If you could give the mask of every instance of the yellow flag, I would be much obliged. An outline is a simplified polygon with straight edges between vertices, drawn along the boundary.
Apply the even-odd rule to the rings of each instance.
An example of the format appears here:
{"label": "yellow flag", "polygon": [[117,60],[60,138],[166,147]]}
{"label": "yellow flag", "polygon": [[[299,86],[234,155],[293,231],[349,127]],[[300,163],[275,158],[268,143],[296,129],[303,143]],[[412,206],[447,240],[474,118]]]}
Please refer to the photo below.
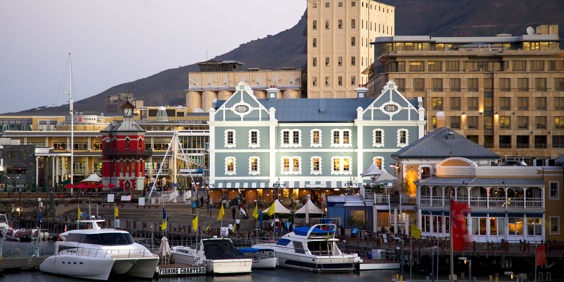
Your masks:
{"label": "yellow flag", "polygon": [[277,202],[273,202],[269,208],[267,212],[268,215],[271,216],[274,214],[275,214],[275,203]]}
{"label": "yellow flag", "polygon": [[116,219],[119,215],[119,210],[116,205],[114,208],[114,217],[116,217]]}
{"label": "yellow flag", "polygon": [[253,218],[258,219],[259,215],[258,214],[258,204],[256,204],[254,209],[252,213]]}
{"label": "yellow flag", "polygon": [[415,224],[411,224],[411,233],[413,238],[419,239],[421,237],[421,233],[422,231],[418,228],[417,227]]}
{"label": "yellow flag", "polygon": [[223,204],[221,204],[221,206],[217,219],[217,221],[221,221],[225,213]]}
{"label": "yellow flag", "polygon": [[193,231],[197,231],[198,229],[198,215],[196,215],[192,220],[192,229]]}
{"label": "yellow flag", "polygon": [[77,214],[77,219],[79,220],[83,219],[82,218],[80,207],[78,207]]}
{"label": "yellow flag", "polygon": [[210,223],[207,227],[206,225],[205,231],[208,231],[210,229],[211,225]]}
{"label": "yellow flag", "polygon": [[161,229],[162,230],[166,230],[167,228],[167,219],[165,219],[167,218],[163,219],[163,223],[160,225]]}

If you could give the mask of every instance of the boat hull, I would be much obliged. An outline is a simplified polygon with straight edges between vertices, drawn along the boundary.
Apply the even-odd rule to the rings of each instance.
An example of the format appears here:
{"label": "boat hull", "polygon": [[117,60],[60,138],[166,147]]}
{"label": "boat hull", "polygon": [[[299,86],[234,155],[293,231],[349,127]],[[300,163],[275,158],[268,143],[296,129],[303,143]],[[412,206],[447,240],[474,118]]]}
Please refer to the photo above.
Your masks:
{"label": "boat hull", "polygon": [[145,257],[143,258],[138,258],[116,259],[112,268],[112,275],[118,275],[123,276],[140,278],[149,279],[153,278],[155,275],[158,263],[158,257]]}
{"label": "boat hull", "polygon": [[213,259],[211,260],[207,260],[206,263],[207,273],[215,275],[240,274],[246,274],[251,273],[252,269],[252,259]]}
{"label": "boat hull", "polygon": [[114,262],[114,260],[110,258],[103,258],[89,257],[87,258],[74,255],[58,255],[56,256],[51,256],[45,259],[39,266],[40,271],[48,273],[84,279],[95,280],[101,280],[103,281],[108,280],[111,273]]}
{"label": "boat hull", "polygon": [[293,254],[287,253],[277,252],[278,262],[278,266],[281,267],[297,269],[315,272],[331,273],[332,272],[351,272],[355,269],[354,256],[349,255],[337,256],[305,256],[292,253]]}
{"label": "boat hull", "polygon": [[278,261],[277,257],[271,257],[269,258],[259,258],[253,259],[252,266],[253,269],[275,269],[278,263]]}
{"label": "boat hull", "polygon": [[396,270],[400,269],[400,262],[380,261],[372,261],[368,260],[363,262],[359,264],[359,271],[378,270]]}

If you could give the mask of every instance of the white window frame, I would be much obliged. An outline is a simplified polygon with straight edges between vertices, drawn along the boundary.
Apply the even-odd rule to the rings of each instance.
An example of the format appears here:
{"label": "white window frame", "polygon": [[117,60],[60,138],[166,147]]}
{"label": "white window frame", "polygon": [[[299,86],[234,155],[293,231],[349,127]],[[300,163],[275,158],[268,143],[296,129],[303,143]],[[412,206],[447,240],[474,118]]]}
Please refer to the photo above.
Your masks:
{"label": "white window frame", "polygon": [[[372,161],[375,166],[379,169],[382,170],[384,170],[385,162],[385,158],[381,156],[378,156],[374,157]],[[381,165],[382,166],[378,167],[376,160],[379,160],[377,159],[381,160]]]}
{"label": "white window frame", "polygon": [[[229,156],[225,158],[225,165],[224,163],[225,169],[225,175],[236,175],[237,167],[237,165],[236,158],[232,156]],[[233,171],[229,171],[228,168],[228,161],[232,159],[233,161]]]}
{"label": "white window frame", "polygon": [[[236,146],[236,134],[235,130],[225,130],[224,135],[224,146],[227,148],[235,148]],[[228,138],[230,132],[231,133],[233,134],[233,142],[232,144],[228,142]]]}
{"label": "white window frame", "polygon": [[[384,130],[382,129],[374,129],[373,132],[372,141],[373,139],[373,147],[383,147],[385,146],[384,141]],[[376,136],[377,132],[380,132],[381,134],[381,142],[377,142]]]}
{"label": "white window frame", "polygon": [[[334,129],[332,130],[331,131],[331,147],[351,147],[352,145],[352,131],[349,129]],[[344,132],[348,132],[349,137],[348,138],[348,143],[344,143]],[[338,132],[339,136],[339,142],[335,142],[334,137],[335,132]]]}
{"label": "white window frame", "polygon": [[[297,156],[285,156],[281,158],[281,162],[280,166],[281,170],[280,174],[283,175],[301,175],[302,173],[302,168],[303,166],[301,157]],[[286,160],[286,158],[289,162],[289,167],[288,171],[284,171],[284,160]],[[297,169],[294,168],[294,160],[295,160],[297,159],[299,164],[299,168]]]}
{"label": "white window frame", "polygon": [[[352,158],[347,156],[343,157],[337,156],[335,156],[331,158],[331,175],[352,175],[353,165]],[[344,165],[344,160],[345,160],[348,159],[349,161],[349,169],[350,170],[346,171],[343,169]],[[339,159],[340,166],[338,170],[335,169],[334,165],[335,159]]]}
{"label": "white window frame", "polygon": [[[281,147],[288,148],[297,147],[301,147],[302,139],[302,137],[301,130],[297,129],[285,129],[280,131],[280,141]],[[288,131],[289,137],[289,143],[284,143],[284,133]],[[298,143],[294,142],[294,133],[297,132],[298,134]]]}
{"label": "white window frame", "polygon": [[[248,139],[249,137],[248,143],[249,141],[249,147],[252,148],[256,148],[260,147],[260,131],[258,130],[250,130],[249,132]],[[257,142],[255,143],[252,142],[252,136],[253,132],[256,132],[257,136]]]}
{"label": "white window frame", "polygon": [[[549,234],[552,235],[559,235],[560,233],[560,216],[550,216],[549,219]],[[552,221],[553,219],[556,220],[556,231],[552,231],[553,222]]]}
{"label": "white window frame", "polygon": [[[249,163],[248,161],[249,167],[249,175],[260,175],[261,168],[261,164],[260,159],[258,156],[252,156],[250,157],[249,158]],[[255,159],[257,160],[257,170],[253,170],[252,167],[252,160]]]}
{"label": "white window frame", "polygon": [[[403,129],[397,129],[397,147],[405,147],[409,145],[409,130],[401,128]],[[405,143],[403,142],[401,142],[401,133],[404,132],[405,132]]]}
{"label": "white window frame", "polygon": [[[560,199],[559,182],[555,181],[550,181],[549,184],[549,199],[552,200],[558,200]],[[553,196],[552,193],[553,183],[556,187],[556,196]]]}
{"label": "white window frame", "polygon": [[[321,175],[322,173],[322,160],[321,156],[312,156],[310,159],[310,174],[313,175]],[[314,159],[319,159],[319,170],[314,170]]]}
{"label": "white window frame", "polygon": [[[310,146],[313,147],[321,147],[322,145],[322,131],[319,129],[312,129],[310,132]],[[314,143],[314,132],[318,132],[319,134],[319,143]]]}

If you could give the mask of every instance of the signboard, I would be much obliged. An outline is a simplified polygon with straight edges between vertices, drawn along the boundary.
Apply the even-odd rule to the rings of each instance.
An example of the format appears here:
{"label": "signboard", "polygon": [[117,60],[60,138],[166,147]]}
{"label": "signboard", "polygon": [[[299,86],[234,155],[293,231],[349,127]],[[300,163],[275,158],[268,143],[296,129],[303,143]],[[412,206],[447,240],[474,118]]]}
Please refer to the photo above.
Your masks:
{"label": "signboard", "polygon": [[113,203],[114,201],[115,195],[113,194],[107,194],[107,202],[109,203]]}

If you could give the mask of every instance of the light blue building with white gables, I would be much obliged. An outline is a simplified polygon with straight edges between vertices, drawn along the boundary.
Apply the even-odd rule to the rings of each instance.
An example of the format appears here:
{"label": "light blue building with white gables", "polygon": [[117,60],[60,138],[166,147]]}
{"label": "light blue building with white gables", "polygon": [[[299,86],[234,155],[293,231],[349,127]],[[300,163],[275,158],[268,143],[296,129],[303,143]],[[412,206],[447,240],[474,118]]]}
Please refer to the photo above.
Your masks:
{"label": "light blue building with white gables", "polygon": [[256,99],[250,86],[243,82],[238,84],[232,96],[225,101],[218,101],[209,114],[210,143],[209,148],[209,182],[212,193],[222,191],[221,197],[231,199],[234,194],[228,194],[228,190],[240,192],[248,200],[263,200],[268,202],[277,197],[297,200],[310,193],[315,200],[320,195],[341,194],[351,188],[371,181],[360,174],[374,162],[382,170],[392,161],[391,154],[424,136],[425,114],[420,101],[409,101],[398,91],[394,81],[389,81],[378,98],[364,98],[367,88],[357,87],[358,98],[314,99],[278,99],[276,88],[267,89],[267,99]]}

